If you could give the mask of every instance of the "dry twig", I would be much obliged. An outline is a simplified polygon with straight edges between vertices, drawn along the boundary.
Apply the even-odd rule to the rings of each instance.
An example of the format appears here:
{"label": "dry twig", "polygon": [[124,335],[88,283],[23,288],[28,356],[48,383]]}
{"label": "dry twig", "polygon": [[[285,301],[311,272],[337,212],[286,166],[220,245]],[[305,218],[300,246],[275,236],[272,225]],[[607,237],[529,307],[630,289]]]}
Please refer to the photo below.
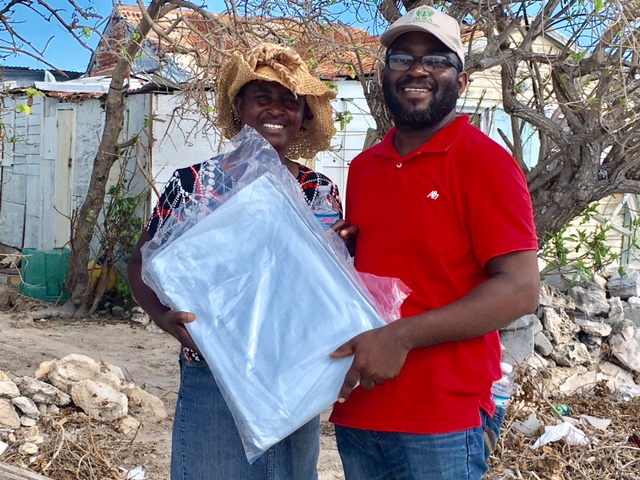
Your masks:
{"label": "dry twig", "polygon": [[[124,480],[124,475],[120,467],[126,464],[126,458],[136,451],[142,456],[151,452],[141,449],[151,449],[135,442],[137,432],[126,435],[115,431],[112,424],[94,422],[86,415],[73,408],[68,408],[53,416],[44,416],[39,424],[40,434],[46,439],[39,447],[39,453],[30,457],[21,456],[17,448],[12,448],[1,457],[3,462],[60,480]],[[28,441],[28,438],[19,438],[17,443],[11,446]]]}
{"label": "dry twig", "polygon": [[[551,480],[635,480],[639,479],[640,448],[628,440],[631,435],[640,432],[640,396],[628,402],[618,402],[604,385],[597,384],[590,391],[568,396],[554,396],[545,390],[543,380],[528,373],[522,375],[520,392],[509,407],[499,443],[490,460],[491,471],[485,478],[489,480],[509,480],[513,479],[534,480],[546,479]],[[549,443],[535,450],[530,448],[546,426],[554,425],[562,421],[553,407],[559,404],[568,404],[572,410],[570,417],[576,419],[583,415],[611,419],[611,424],[604,432],[586,422],[579,425],[591,441],[588,446],[571,446],[561,442]],[[525,421],[533,411],[541,422],[541,431],[529,438],[513,428],[516,420]]]}

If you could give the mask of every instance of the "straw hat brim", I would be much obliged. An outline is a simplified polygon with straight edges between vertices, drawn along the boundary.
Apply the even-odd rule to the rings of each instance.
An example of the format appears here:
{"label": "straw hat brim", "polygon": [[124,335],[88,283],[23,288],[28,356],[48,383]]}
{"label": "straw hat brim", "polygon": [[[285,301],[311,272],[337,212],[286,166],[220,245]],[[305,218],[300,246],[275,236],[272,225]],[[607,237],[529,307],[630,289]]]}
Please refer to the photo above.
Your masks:
{"label": "straw hat brim", "polygon": [[[323,82],[311,75],[305,67],[301,66],[291,75],[296,79],[297,87],[294,93],[299,96],[304,96],[312,114],[312,119],[303,121],[303,125],[299,134],[292,141],[286,154],[292,158],[313,158],[318,152],[328,149],[334,132],[333,115],[331,101],[336,95]],[[221,69],[217,84],[216,101],[216,108],[217,124],[221,128],[223,136],[230,139],[236,135],[243,126],[234,114],[234,99],[242,87],[249,82],[256,80],[275,82],[289,88],[271,67],[262,65],[253,70],[240,54],[234,53],[232,57]]]}

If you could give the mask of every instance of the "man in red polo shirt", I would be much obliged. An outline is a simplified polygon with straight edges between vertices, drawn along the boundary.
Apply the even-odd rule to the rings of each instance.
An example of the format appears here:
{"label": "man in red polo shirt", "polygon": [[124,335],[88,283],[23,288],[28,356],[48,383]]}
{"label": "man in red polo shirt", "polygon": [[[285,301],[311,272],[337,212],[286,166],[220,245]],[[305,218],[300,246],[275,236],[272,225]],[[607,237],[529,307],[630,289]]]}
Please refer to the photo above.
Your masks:
{"label": "man in red polo shirt", "polygon": [[355,356],[331,416],[347,480],[480,479],[487,470],[483,426],[494,422],[498,429],[505,411],[497,412],[491,397],[491,384],[500,377],[501,347],[497,330],[536,308],[539,294],[538,247],[531,202],[523,172],[508,152],[469,123],[468,116],[455,116],[456,101],[468,85],[458,21],[427,6],[414,9],[393,24],[380,40],[387,49],[383,81],[384,97],[396,124],[381,143],[360,154],[351,164],[346,197],[346,229],[340,232],[345,237],[357,231],[354,262],[359,271],[402,279],[413,291],[402,306],[402,318],[388,326],[360,334],[331,354],[335,358]]}

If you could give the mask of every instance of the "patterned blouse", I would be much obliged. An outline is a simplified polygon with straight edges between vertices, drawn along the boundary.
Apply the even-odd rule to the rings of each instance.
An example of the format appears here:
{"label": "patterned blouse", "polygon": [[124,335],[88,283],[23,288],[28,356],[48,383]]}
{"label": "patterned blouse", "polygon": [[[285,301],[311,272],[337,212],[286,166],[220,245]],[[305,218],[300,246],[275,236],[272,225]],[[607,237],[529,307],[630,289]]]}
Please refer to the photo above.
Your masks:
{"label": "patterned blouse", "polygon": [[[235,179],[223,171],[215,159],[210,159],[198,164],[176,170],[166,184],[146,226],[147,233],[152,237],[172,215],[174,210],[189,201],[193,195],[220,196],[232,189],[236,183]],[[305,199],[310,206],[317,196],[319,185],[331,185],[330,195],[336,200],[342,219],[342,206],[338,190],[334,183],[326,176],[303,165],[299,165],[299,172],[297,179],[303,191]],[[183,345],[183,351],[188,361],[199,362],[204,360],[199,353]]]}

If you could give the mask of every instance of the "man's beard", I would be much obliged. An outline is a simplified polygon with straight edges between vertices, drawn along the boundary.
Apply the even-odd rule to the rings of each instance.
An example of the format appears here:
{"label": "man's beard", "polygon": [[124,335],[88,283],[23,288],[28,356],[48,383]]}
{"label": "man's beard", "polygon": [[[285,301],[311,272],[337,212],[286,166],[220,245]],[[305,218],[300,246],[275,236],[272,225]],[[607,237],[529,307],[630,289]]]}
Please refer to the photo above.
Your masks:
{"label": "man's beard", "polygon": [[385,102],[394,119],[395,125],[399,130],[410,131],[414,131],[432,127],[436,125],[440,122],[456,108],[456,104],[458,97],[458,87],[457,82],[450,81],[445,83],[442,88],[434,82],[432,82],[432,100],[427,107],[421,110],[407,110],[398,97],[397,91],[402,89],[406,83],[415,86],[415,82],[409,81],[396,84],[395,91],[390,82],[385,77],[383,80],[383,91]]}

